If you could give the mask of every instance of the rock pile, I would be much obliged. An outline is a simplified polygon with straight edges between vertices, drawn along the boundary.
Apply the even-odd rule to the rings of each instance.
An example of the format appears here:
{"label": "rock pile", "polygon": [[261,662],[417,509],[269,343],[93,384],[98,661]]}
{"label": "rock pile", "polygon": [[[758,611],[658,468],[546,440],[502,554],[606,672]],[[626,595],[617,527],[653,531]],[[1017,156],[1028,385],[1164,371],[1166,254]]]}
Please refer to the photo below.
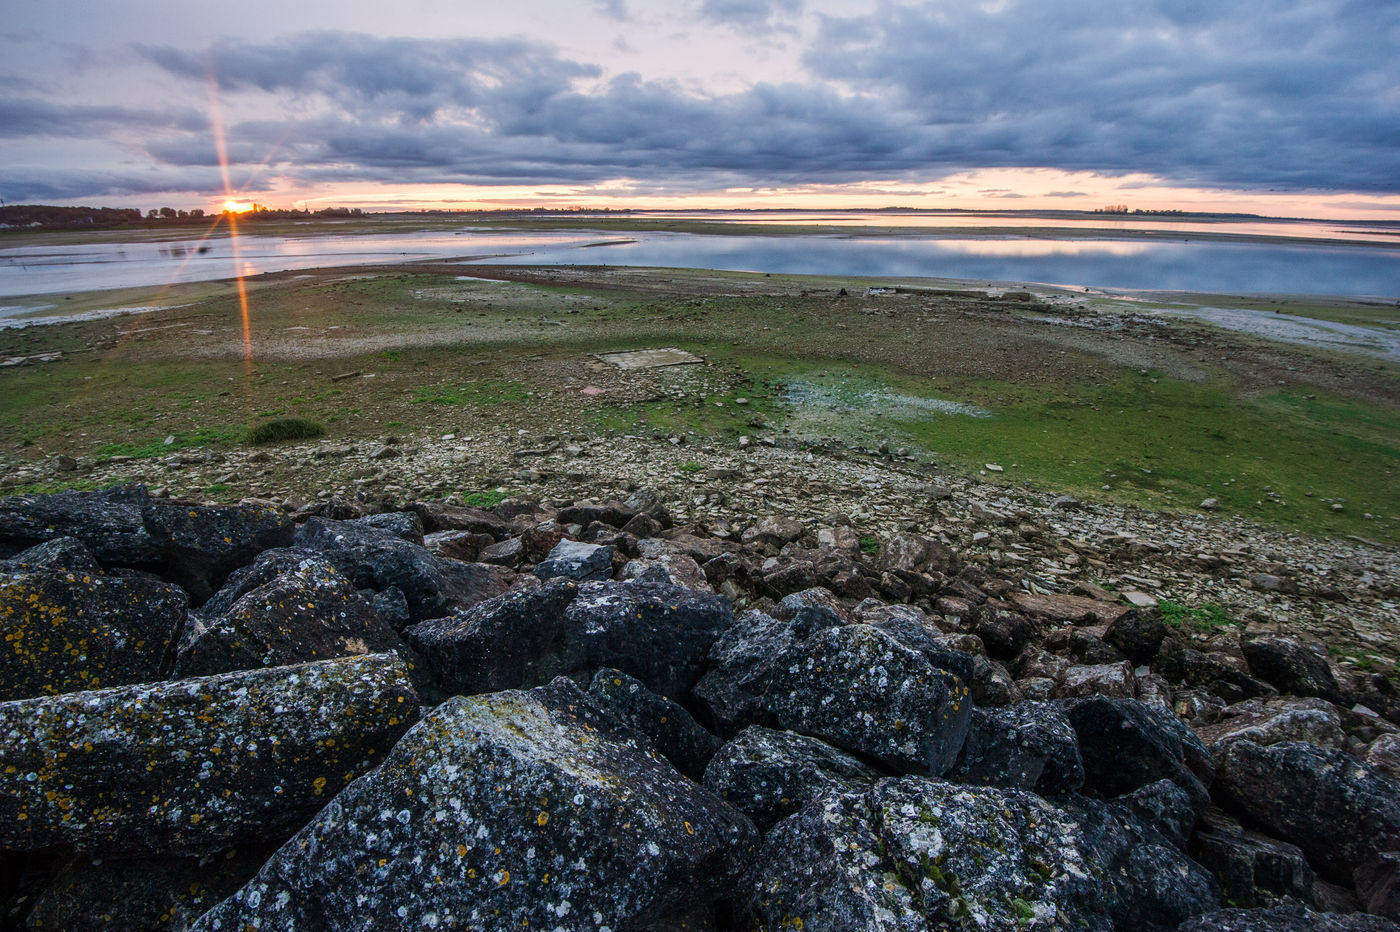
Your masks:
{"label": "rock pile", "polygon": [[737,534],[677,525],[654,493],[601,503],[508,500],[489,510],[432,500],[389,510],[334,498],[292,512],[255,501],[223,508],[166,500],[136,488],[0,500],[0,894],[11,926],[68,929],[575,929],[1400,930],[1400,700],[1389,680],[1338,668],[1314,645],[1264,629],[1206,643],[1184,638],[1151,608],[1025,587],[934,539],[899,531],[868,547],[852,527],[769,516]]}

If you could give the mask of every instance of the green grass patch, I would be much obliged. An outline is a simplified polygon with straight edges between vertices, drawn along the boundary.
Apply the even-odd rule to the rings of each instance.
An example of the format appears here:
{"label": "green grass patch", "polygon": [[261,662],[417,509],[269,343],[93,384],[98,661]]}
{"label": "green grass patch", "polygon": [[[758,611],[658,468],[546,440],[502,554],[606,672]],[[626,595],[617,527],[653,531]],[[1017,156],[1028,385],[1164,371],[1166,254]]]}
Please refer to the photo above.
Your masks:
{"label": "green grass patch", "polygon": [[1204,603],[1200,606],[1188,608],[1172,601],[1159,601],[1158,607],[1166,624],[1173,628],[1192,628],[1211,633],[1236,624],[1220,605],[1213,603]]}
{"label": "green grass patch", "polygon": [[878,537],[867,535],[861,537],[859,541],[859,546],[862,553],[869,555],[877,555],[881,548],[881,543]]}
{"label": "green grass patch", "polygon": [[121,456],[137,458],[148,458],[160,456],[186,449],[214,445],[231,445],[240,443],[247,439],[248,433],[243,428],[223,427],[214,427],[185,431],[177,431],[160,438],[134,441],[107,443],[98,447],[96,454],[100,459]]}
{"label": "green grass patch", "polygon": [[703,468],[702,464],[694,461],[686,461],[679,464],[677,468],[681,473],[692,474],[700,472]]}
{"label": "green grass patch", "polygon": [[495,490],[487,490],[485,491],[474,491],[462,495],[462,501],[469,506],[485,509],[489,509],[498,505],[509,497],[509,493]]}
{"label": "green grass patch", "polygon": [[248,434],[248,442],[255,444],[267,444],[298,440],[314,439],[325,435],[325,428],[317,422],[301,418],[288,418],[271,421],[254,427]]}
{"label": "green grass patch", "polygon": [[410,403],[476,407],[482,407],[525,402],[529,397],[526,387],[520,382],[503,379],[489,379],[453,385],[440,385],[415,388]]}

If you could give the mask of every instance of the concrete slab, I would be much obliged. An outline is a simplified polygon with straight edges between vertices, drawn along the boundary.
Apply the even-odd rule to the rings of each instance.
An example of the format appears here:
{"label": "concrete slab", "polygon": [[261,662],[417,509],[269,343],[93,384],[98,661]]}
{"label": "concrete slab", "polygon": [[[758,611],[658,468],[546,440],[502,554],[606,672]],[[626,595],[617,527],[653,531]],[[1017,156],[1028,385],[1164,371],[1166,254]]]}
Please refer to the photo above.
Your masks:
{"label": "concrete slab", "polygon": [[604,362],[625,370],[653,368],[680,365],[696,364],[704,362],[702,358],[677,348],[659,348],[613,353],[597,354],[596,358]]}

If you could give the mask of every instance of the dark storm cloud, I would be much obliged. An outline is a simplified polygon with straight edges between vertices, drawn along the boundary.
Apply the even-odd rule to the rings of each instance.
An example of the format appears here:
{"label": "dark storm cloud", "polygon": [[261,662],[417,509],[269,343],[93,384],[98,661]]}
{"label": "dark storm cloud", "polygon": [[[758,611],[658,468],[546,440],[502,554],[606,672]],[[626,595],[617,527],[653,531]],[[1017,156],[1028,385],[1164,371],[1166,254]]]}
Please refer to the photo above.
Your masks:
{"label": "dark storm cloud", "polygon": [[1074,170],[1154,172],[1182,182],[1232,186],[1337,187],[1393,191],[1400,174],[1400,70],[1393,50],[1400,47],[1400,4],[1359,0],[1239,0],[1229,3],[1093,0],[1054,4],[1040,0],[1006,0],[998,4],[882,5],[872,17],[826,20],[806,63],[816,74],[885,100],[912,125],[926,129],[938,144],[925,153],[930,163],[963,162],[986,166],[1043,165]]}
{"label": "dark storm cloud", "polygon": [[153,199],[175,192],[212,196],[224,191],[219,171],[154,169],[146,171],[111,171],[45,168],[7,170],[0,178],[0,199],[10,203],[48,203],[106,196],[152,195]]}
{"label": "dark storm cloud", "polygon": [[0,137],[88,137],[116,130],[147,131],[157,129],[191,131],[205,131],[208,127],[207,119],[201,114],[187,110],[161,110],[108,106],[91,106],[63,104],[32,97],[18,98],[0,98]]}

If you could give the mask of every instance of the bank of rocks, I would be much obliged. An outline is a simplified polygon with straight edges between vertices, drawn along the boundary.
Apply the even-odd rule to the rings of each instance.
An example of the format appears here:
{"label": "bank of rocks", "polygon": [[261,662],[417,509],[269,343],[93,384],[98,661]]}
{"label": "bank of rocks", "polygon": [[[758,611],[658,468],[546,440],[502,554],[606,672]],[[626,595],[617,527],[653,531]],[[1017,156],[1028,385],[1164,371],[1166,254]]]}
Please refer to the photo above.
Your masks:
{"label": "bank of rocks", "polygon": [[1108,591],[1029,583],[1018,564],[989,560],[954,536],[771,513],[736,522],[677,520],[694,507],[645,489],[607,500],[507,499],[488,509],[443,499],[381,504],[334,496],[301,507],[200,505],[129,489],[0,500],[0,688],[0,872],[9,922],[47,928],[467,928],[1200,929],[1400,926],[1400,702],[1389,679],[1334,664],[1318,645],[1260,624],[1200,640]]}

